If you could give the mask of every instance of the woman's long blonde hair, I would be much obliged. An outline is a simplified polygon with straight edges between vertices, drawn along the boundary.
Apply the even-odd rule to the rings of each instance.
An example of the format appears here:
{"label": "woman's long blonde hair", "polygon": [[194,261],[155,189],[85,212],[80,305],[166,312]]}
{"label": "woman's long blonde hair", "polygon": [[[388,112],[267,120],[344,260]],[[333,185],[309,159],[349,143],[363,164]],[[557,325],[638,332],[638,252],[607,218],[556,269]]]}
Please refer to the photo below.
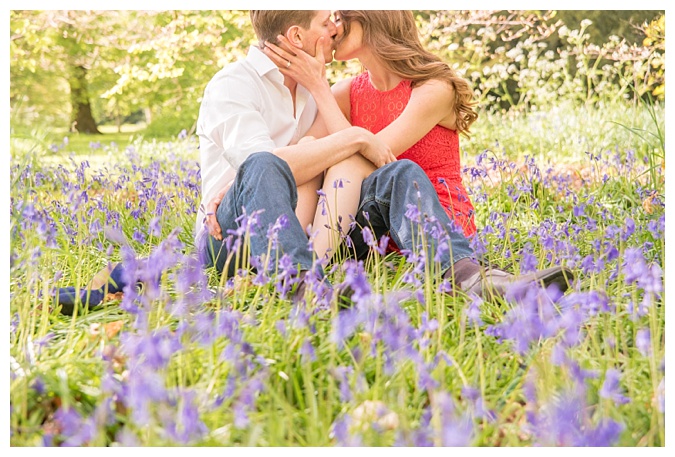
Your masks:
{"label": "woman's long blonde hair", "polygon": [[447,82],[454,88],[455,96],[454,110],[456,115],[456,131],[468,137],[470,125],[479,117],[473,108],[476,103],[473,99],[473,93],[467,81],[460,76],[437,56],[428,51],[422,46],[414,17],[411,11],[386,10],[340,10],[338,13],[343,22],[345,38],[349,33],[351,22],[356,21],[363,27],[363,41],[391,72],[404,79],[411,81],[413,87],[420,85],[429,80],[436,79]]}

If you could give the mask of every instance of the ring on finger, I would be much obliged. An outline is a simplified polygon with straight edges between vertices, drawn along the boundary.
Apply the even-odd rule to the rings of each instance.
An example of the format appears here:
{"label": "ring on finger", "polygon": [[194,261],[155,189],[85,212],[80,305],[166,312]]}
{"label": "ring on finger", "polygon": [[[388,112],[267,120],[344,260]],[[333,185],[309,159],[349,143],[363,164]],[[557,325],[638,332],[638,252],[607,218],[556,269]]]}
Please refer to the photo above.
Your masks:
{"label": "ring on finger", "polygon": [[291,62],[289,59],[287,62],[286,68],[290,68],[291,64]]}

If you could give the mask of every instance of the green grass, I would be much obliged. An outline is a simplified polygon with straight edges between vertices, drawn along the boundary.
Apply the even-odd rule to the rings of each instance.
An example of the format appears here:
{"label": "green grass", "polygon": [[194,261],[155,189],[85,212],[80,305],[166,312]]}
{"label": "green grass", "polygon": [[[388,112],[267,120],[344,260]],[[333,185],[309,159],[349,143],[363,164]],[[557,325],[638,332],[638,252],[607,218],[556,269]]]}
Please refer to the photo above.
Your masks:
{"label": "green grass", "polygon": [[[14,136],[11,140],[12,187],[10,293],[10,441],[13,446],[59,445],[78,435],[85,444],[103,446],[112,444],[234,446],[325,446],[345,443],[339,427],[343,422],[352,440],[367,446],[414,445],[419,438],[440,446],[449,435],[477,446],[517,446],[570,444],[560,437],[546,435],[562,425],[554,414],[557,399],[582,389],[581,400],[573,403],[586,433],[611,419],[624,427],[614,444],[625,446],[665,446],[665,417],[659,408],[665,349],[665,297],[628,278],[625,262],[632,248],[642,248],[645,262],[665,268],[665,234],[657,228],[665,213],[663,157],[653,156],[655,147],[614,122],[656,132],[648,109],[614,106],[598,112],[562,106],[555,111],[514,118],[483,114],[470,141],[463,141],[464,165],[484,172],[479,178],[464,174],[476,208],[476,221],[487,261],[514,271],[529,254],[539,268],[560,262],[573,268],[578,280],[571,310],[582,314],[578,342],[561,347],[566,335],[561,331],[534,340],[523,353],[489,333],[490,326],[508,322],[519,304],[498,298],[479,304],[481,324],[468,319],[469,297],[437,293],[438,274],[433,263],[417,277],[425,283],[417,289],[406,280],[413,267],[402,256],[370,257],[364,269],[373,291],[368,305],[374,326],[362,325],[341,342],[333,336],[345,314],[313,304],[297,307],[277,294],[272,282],[258,287],[250,276],[227,283],[208,270],[208,287],[220,293],[209,299],[198,298],[199,281],[184,271],[192,251],[192,232],[199,189],[195,138],[143,141],[141,132],[101,136],[102,149],[89,149],[89,136],[70,137],[69,146],[54,153],[48,147],[61,134]],[[84,285],[105,263],[122,259],[124,247],[105,237],[104,226],[119,227],[138,257],[168,264],[158,292],[147,301],[112,300],[100,308],[65,317],[52,307],[47,294],[53,286]],[[631,400],[622,405],[600,395],[608,369],[620,371],[619,391]],[[135,353],[146,335],[155,335],[166,358],[154,370],[143,370],[152,362],[150,349]],[[169,433],[173,422],[196,425],[195,415],[204,427],[192,429],[184,441]],[[591,313],[585,303],[594,292],[608,301]],[[467,388],[473,388],[493,415],[482,415]],[[81,416],[70,429],[61,414],[73,409]],[[168,396],[134,404],[154,389]],[[555,324],[567,308],[557,306],[547,322]],[[469,425],[452,436],[451,427],[460,423],[465,414]],[[436,385],[425,388],[418,377],[424,371]],[[345,280],[345,273],[339,270],[329,275],[335,284]],[[638,338],[650,329],[649,353]],[[536,414],[541,425],[530,428],[527,414]],[[656,107],[656,124],[663,127],[663,108]],[[596,374],[579,382],[579,369]],[[120,309],[131,304],[142,307],[141,313]],[[638,307],[645,299],[653,301],[643,314]],[[402,291],[417,291],[418,295],[396,296]],[[346,385],[351,397],[341,396]],[[613,245],[617,256],[607,254]]]}

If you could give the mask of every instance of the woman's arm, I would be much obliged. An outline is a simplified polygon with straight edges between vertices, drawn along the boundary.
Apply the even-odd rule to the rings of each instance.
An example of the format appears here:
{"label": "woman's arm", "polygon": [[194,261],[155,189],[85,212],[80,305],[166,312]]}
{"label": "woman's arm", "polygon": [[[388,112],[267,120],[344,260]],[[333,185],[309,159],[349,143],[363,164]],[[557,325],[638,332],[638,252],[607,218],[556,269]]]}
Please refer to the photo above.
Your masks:
{"label": "woman's arm", "polygon": [[[439,80],[433,80],[413,89],[410,99],[400,116],[389,125],[375,135],[390,147],[394,155],[398,156],[410,148],[429,132],[435,125],[440,124],[449,128],[454,128],[455,123],[454,112],[454,89],[449,85]],[[333,86],[333,93],[344,116],[350,120],[350,97],[351,79],[344,84],[340,82]]]}
{"label": "woman's arm", "polygon": [[455,124],[454,105],[454,89],[446,83],[438,80],[433,80],[413,89],[410,99],[400,116],[376,135],[380,139],[391,148],[394,155],[398,156],[407,150],[427,134],[435,126],[439,124],[454,129]]}

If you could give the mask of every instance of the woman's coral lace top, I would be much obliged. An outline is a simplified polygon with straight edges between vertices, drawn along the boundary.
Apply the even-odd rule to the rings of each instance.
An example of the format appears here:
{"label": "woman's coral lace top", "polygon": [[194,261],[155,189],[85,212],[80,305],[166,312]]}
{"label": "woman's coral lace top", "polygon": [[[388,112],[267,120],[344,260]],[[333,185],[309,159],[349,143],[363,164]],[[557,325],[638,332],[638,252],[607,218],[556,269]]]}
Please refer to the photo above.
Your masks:
{"label": "woman's coral lace top", "polygon": [[[418,164],[426,173],[437,192],[440,201],[450,218],[463,229],[466,236],[475,235],[474,208],[462,183],[459,148],[459,140],[457,132],[437,125],[414,145],[400,155],[397,159],[408,159]],[[371,83],[367,71],[353,79],[350,91],[351,125],[363,127],[373,133],[377,133],[399,117],[409,101],[412,92],[411,81],[402,80],[395,88],[388,91],[379,91]]]}

